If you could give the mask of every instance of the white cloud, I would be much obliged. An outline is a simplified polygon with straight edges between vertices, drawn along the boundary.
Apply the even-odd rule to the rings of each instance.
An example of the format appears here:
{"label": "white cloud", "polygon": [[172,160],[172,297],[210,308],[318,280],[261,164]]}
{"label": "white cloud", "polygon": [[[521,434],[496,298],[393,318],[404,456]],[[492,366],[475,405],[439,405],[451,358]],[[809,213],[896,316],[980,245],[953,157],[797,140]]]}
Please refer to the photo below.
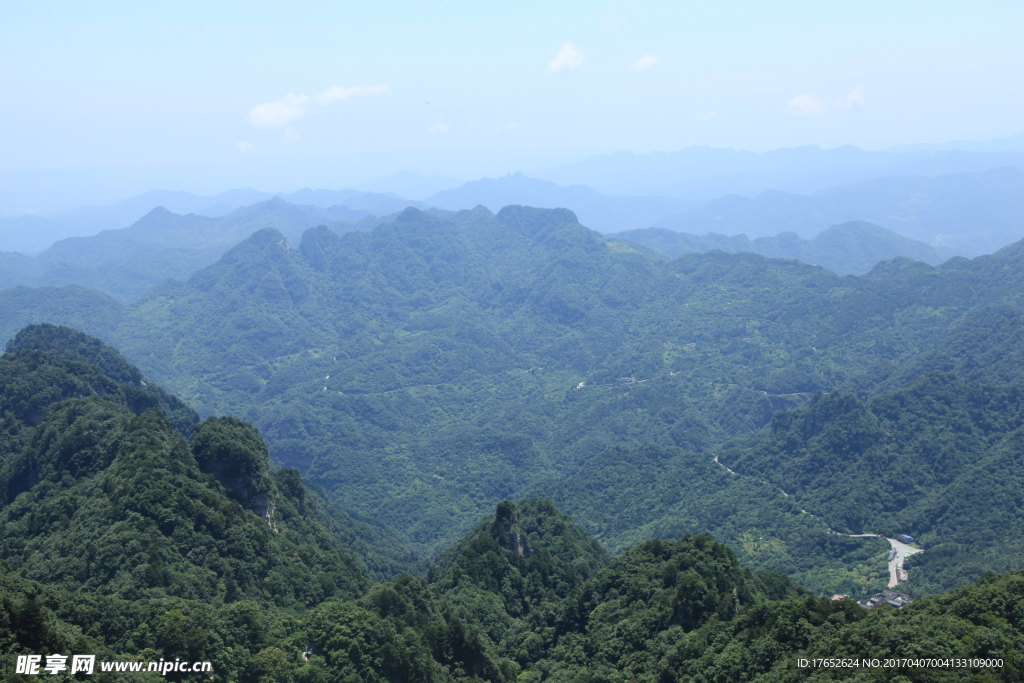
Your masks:
{"label": "white cloud", "polygon": [[444,133],[449,130],[449,126],[446,124],[441,122],[437,122],[436,124],[428,128],[427,127],[427,132],[434,133]]}
{"label": "white cloud", "polygon": [[570,42],[564,43],[556,57],[549,62],[547,69],[549,73],[555,73],[567,69],[574,69],[581,65],[585,59],[585,55],[579,47]]}
{"label": "white cloud", "polygon": [[790,114],[796,116],[811,116],[823,114],[825,110],[825,106],[817,97],[807,94],[801,94],[794,97],[786,106],[785,111]]}
{"label": "white cloud", "polygon": [[236,147],[240,152],[245,153],[250,153],[255,150],[255,146],[251,143],[247,141],[240,141],[236,143]]}
{"label": "white cloud", "polygon": [[644,71],[656,65],[661,61],[658,56],[651,54],[646,54],[635,61],[630,68],[635,71]]}
{"label": "white cloud", "polygon": [[517,123],[513,122],[505,125],[505,126],[498,128],[495,132],[495,134],[503,134],[512,131],[520,125]]}
{"label": "white cloud", "polygon": [[861,107],[865,104],[863,88],[856,88],[843,98],[840,98],[836,103],[840,108],[848,110]]}
{"label": "white cloud", "polygon": [[715,112],[709,109],[703,112],[693,114],[692,117],[696,120],[706,122],[712,120],[715,116]]}
{"label": "white cloud", "polygon": [[284,129],[282,140],[282,143],[285,144],[296,141],[300,139],[299,133],[292,127],[288,127]]}
{"label": "white cloud", "polygon": [[254,127],[267,129],[281,127],[305,114],[309,98],[304,95],[297,95],[289,93],[284,99],[255,106],[247,115],[249,121]]}
{"label": "white cloud", "polygon": [[387,84],[377,84],[375,85],[360,85],[349,87],[335,85],[326,89],[315,97],[316,102],[321,105],[325,105],[351,97],[379,95],[393,93]]}
{"label": "white cloud", "polygon": [[[252,108],[247,115],[248,120],[255,128],[268,129],[280,128],[301,117],[306,113],[310,104],[310,99],[307,95],[289,93],[283,99],[258,105]],[[349,87],[334,85],[317,94],[314,99],[317,104],[325,105],[351,97],[391,94],[391,88],[386,84],[360,85]]]}

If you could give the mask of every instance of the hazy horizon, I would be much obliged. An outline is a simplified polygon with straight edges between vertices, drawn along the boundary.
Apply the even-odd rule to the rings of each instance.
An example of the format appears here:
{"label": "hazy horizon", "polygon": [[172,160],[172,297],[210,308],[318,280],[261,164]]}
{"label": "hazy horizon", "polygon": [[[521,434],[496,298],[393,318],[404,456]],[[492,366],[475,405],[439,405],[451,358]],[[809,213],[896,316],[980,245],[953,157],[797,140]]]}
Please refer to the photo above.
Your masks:
{"label": "hazy horizon", "polygon": [[696,145],[757,151],[813,145],[828,149],[850,144],[866,149],[1010,137],[1024,131],[1024,92],[1020,87],[1022,3],[994,1],[968,6],[947,2],[834,6],[815,3],[690,5],[666,2],[482,5],[464,2],[366,5],[299,2],[284,7],[228,2],[213,7],[193,2],[163,7],[130,4],[11,6],[0,29],[0,55],[9,105],[0,114],[0,180],[22,201],[4,200],[0,210],[19,211],[113,202],[155,188],[211,194],[238,186],[285,192],[303,187],[353,187],[405,170],[466,180],[521,171],[528,174],[600,154],[681,150]]}
{"label": "hazy horizon", "polygon": [[[696,149],[743,152],[759,154],[814,148],[827,152],[853,147],[865,151],[904,153],[970,150],[974,151],[1020,153],[1024,148],[1023,133],[988,140],[954,141],[903,145],[881,150],[868,150],[849,144],[826,148],[811,144],[760,151],[702,145],[693,145],[677,150],[657,150],[649,153],[625,150],[574,157],[565,152],[559,162],[530,168],[516,165],[516,161],[503,157],[473,159],[461,165],[450,159],[443,163],[424,161],[401,167],[394,154],[362,154],[352,158],[295,161],[288,165],[270,162],[241,172],[225,164],[181,164],[157,166],[74,166],[50,169],[0,171],[0,182],[6,191],[0,189],[0,216],[50,213],[91,206],[111,205],[154,191],[177,191],[206,196],[242,189],[274,194],[285,194],[304,189],[340,190],[345,189],[395,193],[409,200],[424,200],[434,191],[404,193],[390,181],[403,176],[426,181],[433,179],[438,189],[449,189],[478,179],[499,178],[520,173],[566,185],[587,183],[559,182],[557,171],[584,163],[626,155],[639,158],[649,155],[680,153]],[[614,196],[631,196],[636,192],[609,192]],[[11,204],[11,197],[29,198],[19,204]],[[372,159],[376,165],[361,163]],[[739,192],[751,197],[757,193]]]}

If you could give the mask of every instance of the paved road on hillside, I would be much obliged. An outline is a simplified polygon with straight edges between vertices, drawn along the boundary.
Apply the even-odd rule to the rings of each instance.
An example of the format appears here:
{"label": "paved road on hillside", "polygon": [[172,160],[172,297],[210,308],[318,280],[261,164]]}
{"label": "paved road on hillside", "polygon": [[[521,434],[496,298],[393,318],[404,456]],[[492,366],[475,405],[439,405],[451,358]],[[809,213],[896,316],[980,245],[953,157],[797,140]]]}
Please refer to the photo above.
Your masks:
{"label": "paved road on hillside", "polygon": [[[894,539],[889,538],[887,540],[892,548],[897,551],[896,555],[893,560],[889,563],[889,587],[892,588],[896,587],[901,579],[899,571],[903,564],[907,553],[913,555],[924,551],[923,550],[911,547]],[[903,575],[905,578],[906,574],[904,569]]]}
{"label": "paved road on hillside", "polygon": [[[923,550],[915,548],[891,538],[886,538],[892,548],[897,551],[896,556],[888,563],[889,575],[889,588],[895,588],[901,580],[907,580],[907,573],[902,567],[908,553],[911,555],[923,552]],[[734,471],[719,461],[717,453],[714,457],[714,462],[724,468],[731,474],[738,476],[745,476]],[[841,534],[852,538],[867,538],[878,537],[877,534],[866,533],[862,534]],[[778,489],[785,497],[790,495],[780,488]],[[763,484],[770,485],[768,481],[762,481]],[[802,513],[809,514],[806,510],[801,510]],[[839,533],[833,531],[829,528],[829,533]]]}

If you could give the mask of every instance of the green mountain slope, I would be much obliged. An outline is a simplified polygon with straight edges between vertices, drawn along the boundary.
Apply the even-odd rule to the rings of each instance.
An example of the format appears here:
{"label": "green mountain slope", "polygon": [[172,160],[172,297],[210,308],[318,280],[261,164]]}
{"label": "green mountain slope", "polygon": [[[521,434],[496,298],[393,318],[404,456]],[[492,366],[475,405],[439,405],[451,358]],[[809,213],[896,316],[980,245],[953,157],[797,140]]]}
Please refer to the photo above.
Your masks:
{"label": "green mountain slope", "polygon": [[[847,600],[792,596],[795,589],[743,570],[726,549],[702,535],[669,543],[653,541],[628,551],[576,594],[535,617],[516,637],[518,659],[526,668],[520,680],[568,680],[583,676],[616,681],[637,680],[778,681],[823,680],[894,681],[1015,680],[1018,676],[1022,625],[1018,607],[1024,586],[1024,576],[1017,573],[921,601],[895,611],[887,606],[868,611]],[[917,663],[922,657],[951,660],[930,666]],[[864,666],[876,658],[878,666]]]}
{"label": "green mountain slope", "polygon": [[[1024,290],[1021,245],[973,260],[957,258],[937,268],[903,258],[883,263],[862,277],[843,277],[806,264],[746,254],[687,254],[670,263],[587,230],[567,211],[508,207],[495,216],[484,209],[438,217],[411,209],[372,231],[338,235],[323,227],[308,231],[295,249],[276,231],[263,229],[186,282],[164,284],[124,311],[113,336],[127,356],[206,414],[235,414],[258,426],[276,462],[299,469],[322,484],[336,503],[406,534],[416,552],[429,555],[452,543],[500,500],[525,495],[551,496],[615,549],[659,533],[683,534],[712,528],[757,567],[791,572],[816,589],[873,583],[873,572],[854,571],[873,549],[840,546],[818,525],[808,547],[834,547],[816,568],[801,549],[808,522],[786,501],[744,493],[764,504],[739,506],[747,517],[732,524],[704,513],[746,484],[724,484],[712,455],[723,442],[763,429],[776,411],[804,406],[816,392],[845,390],[866,398],[914,380],[941,360],[943,369],[984,382],[1020,382],[1014,336]],[[642,515],[631,502],[605,511],[587,500],[616,497],[616,488],[633,477],[602,457],[612,448],[677,488],[636,484],[634,498],[650,503]],[[780,531],[762,538],[770,520]]]}
{"label": "green mountain slope", "polygon": [[481,591],[502,596],[502,610],[511,617],[522,616],[544,602],[564,597],[609,562],[608,555],[598,542],[590,537],[570,518],[545,499],[527,499],[516,505],[507,500],[499,504],[495,516],[487,518],[460,542],[440,555],[431,566],[427,579],[440,593],[457,593],[459,601]]}
{"label": "green mountain slope", "polygon": [[[109,383],[102,385],[95,383],[85,392],[110,399],[110,394],[115,392],[120,398],[119,402],[136,414],[156,406],[183,436],[188,436],[199,421],[199,416],[184,402],[155,385],[146,382],[140,371],[129,363],[115,350],[98,339],[73,329],[43,323],[26,327],[7,343],[6,351],[15,355],[12,359],[16,361],[22,353],[48,364],[67,366],[58,361],[73,361],[78,369],[86,373],[98,371],[105,379],[116,384],[116,390],[111,390]],[[25,364],[14,362],[14,369],[7,371],[12,374],[28,372]],[[64,392],[63,398],[82,398],[82,393]]]}
{"label": "green mountain slope", "polygon": [[39,324],[19,332],[0,360],[0,618],[0,639],[7,654],[93,653],[107,659],[186,659],[214,661],[216,680],[265,680],[286,650],[297,660],[301,658],[288,638],[300,631],[301,614],[330,599],[348,600],[366,593],[370,575],[393,574],[416,559],[401,550],[401,538],[378,526],[355,519],[305,486],[296,469],[271,470],[267,447],[254,427],[234,418],[211,418],[199,424],[195,413],[177,398],[146,382],[139,370],[99,340],[67,328]]}
{"label": "green mountain slope", "polygon": [[[850,601],[815,598],[780,574],[751,572],[724,546],[703,535],[644,543],[609,561],[599,546],[548,501],[533,499],[514,505],[507,501],[435,565],[428,581],[406,577],[376,584],[356,599],[337,595],[306,610],[289,610],[250,600],[232,602],[174,597],[123,598],[101,590],[70,592],[65,584],[26,580],[6,566],[0,566],[0,641],[9,655],[94,652],[100,661],[169,658],[212,661],[212,673],[175,675],[178,680],[305,681],[554,681],[598,677],[602,680],[805,680],[811,672],[820,680],[849,679],[849,668],[799,666],[797,661],[836,657],[858,660],[929,657],[984,660],[924,666],[900,662],[856,669],[857,680],[966,680],[1017,680],[1024,624],[1018,607],[1024,594],[1024,575],[987,576],[975,585],[913,603],[899,611],[884,606],[868,611]],[[229,447],[249,448],[237,462],[251,462],[254,435],[242,423],[228,419],[204,423],[208,433],[200,442],[201,462]],[[150,411],[137,420],[160,416]]]}
{"label": "green mountain slope", "polygon": [[123,305],[111,297],[98,291],[75,285],[69,285],[64,287],[39,287],[33,288],[22,286],[0,290],[0,339],[5,343],[16,335],[19,330],[31,324],[46,323],[67,326],[109,340],[114,339],[123,311]]}
{"label": "green mountain slope", "polygon": [[[935,372],[896,391],[882,394],[865,403],[848,394],[819,395],[807,408],[776,414],[769,434],[750,447],[724,449],[719,459],[737,472],[766,480],[790,493],[796,503],[816,512],[836,530],[850,533],[911,534],[928,549],[938,546],[939,552],[914,559],[910,585],[919,593],[932,592],[978,579],[986,570],[1004,571],[1020,566],[1019,545],[1023,541],[1020,452],[1024,423],[1024,407],[1019,387],[982,384]],[[948,556],[959,555],[954,567]]]}
{"label": "green mountain slope", "polygon": [[33,257],[8,252],[1,255],[5,267],[0,278],[0,288],[28,285],[58,286],[74,284],[99,290],[123,302],[134,301],[151,288],[170,278],[181,280],[186,279],[198,270],[213,263],[227,250],[259,229],[272,226],[296,242],[306,229],[325,223],[339,232],[372,228],[381,221],[365,211],[356,211],[344,206],[325,207],[297,205],[275,198],[214,217],[193,214],[179,215],[160,207],[155,208],[128,227],[103,231],[91,236],[70,237],[59,241]]}
{"label": "green mountain slope", "polygon": [[[366,588],[360,564],[324,527],[294,470],[270,474],[267,449],[253,427],[232,418],[213,418],[196,427],[196,414],[172,395],[150,392],[139,371],[98,340],[66,328],[39,325],[20,332],[0,361],[5,438],[0,479],[4,495],[2,558],[25,577],[75,590],[98,591],[128,598],[169,595],[207,600],[251,597],[281,604],[316,602],[338,590],[356,594]],[[164,407],[191,436],[191,447],[163,414]]]}
{"label": "green mountain slope", "polygon": [[[432,584],[445,605],[463,615],[498,656],[512,660],[519,669],[518,680],[547,681],[589,679],[658,681],[663,680],[778,681],[815,679],[838,680],[957,680],[1016,679],[1023,624],[1018,607],[1024,584],[1020,573],[997,578],[990,575],[976,584],[948,594],[920,600],[900,610],[883,607],[868,611],[848,600],[815,599],[781,575],[769,572],[753,573],[741,565],[731,551],[706,535],[688,536],[673,542],[652,541],[626,550],[562,596],[545,599],[518,617],[506,612],[509,581],[497,582],[510,566],[529,567],[520,544],[510,541],[501,520],[522,522],[544,509],[541,518],[560,519],[556,510],[536,507],[541,501],[525,501],[520,507],[505,503],[450,555],[456,559],[440,563],[445,580]],[[927,657],[990,660],[966,664],[953,662],[931,667],[899,662],[856,668],[798,665],[798,661],[835,657],[857,660]],[[536,536],[528,546],[542,550],[558,536]],[[452,590],[452,584],[478,586],[477,594]],[[403,600],[402,621],[412,622],[408,599]]]}
{"label": "green mountain slope", "polygon": [[668,263],[612,248],[564,212],[509,207],[495,216],[481,209],[444,220],[413,210],[371,232],[337,236],[325,229],[308,232],[296,250],[273,232],[260,232],[188,282],[161,287],[131,309],[118,333],[126,353],[206,411],[244,415],[260,427],[277,459],[317,476],[343,503],[407,531],[422,544],[444,543],[496,501],[550,478],[570,474],[610,446],[675,445],[700,451],[767,424],[775,410],[802,404],[816,391],[840,389],[874,392],[903,367],[948,346],[971,315],[987,306],[1017,307],[1022,292],[1017,247],[971,261],[957,259],[938,268],[895,260],[860,278],[845,278],[802,264],[740,254],[690,254]]}
{"label": "green mountain slope", "polygon": [[616,552],[652,538],[671,539],[708,532],[730,547],[744,565],[758,571],[773,571],[785,574],[817,593],[869,595],[885,587],[887,543],[882,538],[852,538],[832,532],[826,520],[803,509],[816,510],[754,476],[737,476],[709,457],[678,449],[648,446],[637,449],[611,448],[591,459],[568,478],[537,484],[533,490],[550,496],[576,519],[584,520],[584,528]]}
{"label": "green mountain slope", "polygon": [[[122,329],[124,352],[163,376],[193,377],[175,388],[209,410],[246,415],[262,428],[277,458],[314,472],[348,504],[402,526],[427,541],[443,526],[451,508],[470,519],[540,474],[569,467],[624,437],[637,445],[654,439],[673,444],[670,434],[680,402],[717,391],[704,376],[694,385],[671,379],[666,362],[665,329],[655,343],[636,320],[679,294],[680,278],[637,253],[611,251],[598,236],[577,225],[569,213],[510,208],[496,217],[480,210],[447,222],[413,211],[374,232],[337,237],[326,231],[309,232],[297,251],[270,232],[259,233],[187,284],[161,288],[139,303]],[[772,399],[738,387],[707,403],[708,436],[680,434],[679,438],[708,442],[718,435],[761,425],[773,411]],[[786,265],[781,277],[819,277],[817,269]],[[167,346],[184,327],[191,327],[191,344]],[[624,406],[632,406],[637,419],[610,418]],[[646,413],[655,409],[665,417],[655,420]],[[673,310],[657,312],[658,317],[676,317]],[[669,291],[647,293],[653,284]]]}

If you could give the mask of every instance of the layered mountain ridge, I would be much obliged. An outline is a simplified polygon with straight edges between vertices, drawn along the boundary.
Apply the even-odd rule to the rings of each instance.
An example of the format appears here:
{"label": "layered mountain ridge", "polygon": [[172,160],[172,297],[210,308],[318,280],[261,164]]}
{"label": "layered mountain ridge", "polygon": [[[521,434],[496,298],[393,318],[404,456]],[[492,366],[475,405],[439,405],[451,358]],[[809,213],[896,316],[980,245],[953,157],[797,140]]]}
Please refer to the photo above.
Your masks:
{"label": "layered mountain ridge", "polygon": [[[953,259],[938,267],[897,258],[860,277],[840,277],[821,268],[748,254],[687,254],[671,262],[582,228],[570,211],[508,207],[495,215],[482,208],[453,215],[432,215],[412,209],[370,231],[337,234],[323,227],[306,232],[296,249],[275,230],[261,231],[185,282],[164,284],[105,323],[128,357],[208,414],[236,414],[258,426],[276,462],[297,468],[326,487],[335,501],[392,527],[416,553],[431,554],[452,543],[498,501],[519,495],[550,496],[614,550],[651,538],[712,530],[755,569],[787,572],[815,590],[860,591],[882,580],[884,542],[838,537],[844,520],[798,504],[753,474],[737,478],[713,459],[731,439],[755,437],[779,409],[800,409],[818,392],[853,391],[863,400],[913,381],[935,366],[981,383],[1019,383],[1013,335],[1020,318],[1020,245],[975,260]],[[929,579],[932,588],[957,586],[978,575],[980,566],[961,576]],[[60,313],[62,290],[49,290],[37,310]],[[625,495],[611,509],[594,503]],[[635,472],[621,471],[616,462],[636,462]],[[987,353],[1000,362],[978,364]]]}

